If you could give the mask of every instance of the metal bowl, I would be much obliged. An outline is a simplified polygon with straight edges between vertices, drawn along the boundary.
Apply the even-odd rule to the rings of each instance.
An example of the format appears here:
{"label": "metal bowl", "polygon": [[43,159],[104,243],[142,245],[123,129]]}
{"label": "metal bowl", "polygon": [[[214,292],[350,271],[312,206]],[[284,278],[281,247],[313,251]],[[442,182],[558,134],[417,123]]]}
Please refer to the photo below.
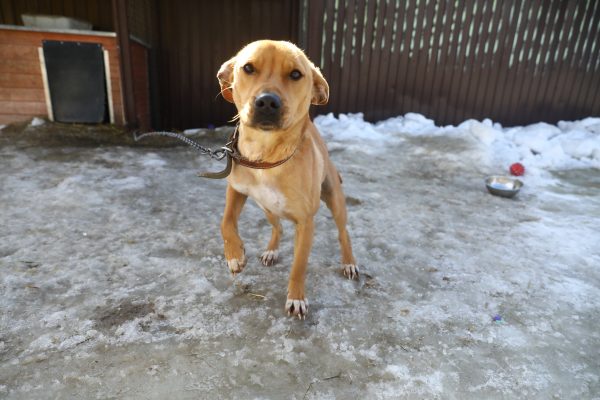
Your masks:
{"label": "metal bowl", "polygon": [[510,198],[515,196],[523,185],[523,182],[518,179],[510,177],[502,176],[490,176],[485,180],[486,186],[488,190],[491,194],[503,197]]}

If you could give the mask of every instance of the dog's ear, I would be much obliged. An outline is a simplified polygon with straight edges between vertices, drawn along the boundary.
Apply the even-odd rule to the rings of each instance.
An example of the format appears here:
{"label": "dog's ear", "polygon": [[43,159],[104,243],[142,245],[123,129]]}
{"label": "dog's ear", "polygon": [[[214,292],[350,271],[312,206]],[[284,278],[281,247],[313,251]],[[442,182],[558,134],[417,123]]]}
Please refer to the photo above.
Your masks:
{"label": "dog's ear", "polygon": [[327,82],[320,71],[319,68],[311,64],[312,73],[313,81],[313,85],[311,103],[317,105],[323,105],[327,104],[329,97],[329,87]]}
{"label": "dog's ear", "polygon": [[234,57],[222,64],[217,74],[217,76],[220,86],[222,95],[226,101],[234,103],[232,90],[233,80],[233,69],[235,62],[235,57]]}

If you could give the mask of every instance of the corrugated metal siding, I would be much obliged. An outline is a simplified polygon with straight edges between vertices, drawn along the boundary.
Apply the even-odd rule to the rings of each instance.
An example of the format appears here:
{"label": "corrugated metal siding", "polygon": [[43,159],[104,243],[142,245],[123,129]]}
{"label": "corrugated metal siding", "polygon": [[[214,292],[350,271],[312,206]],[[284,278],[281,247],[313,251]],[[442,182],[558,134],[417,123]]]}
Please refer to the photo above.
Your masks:
{"label": "corrugated metal siding", "polygon": [[204,127],[210,124],[218,125],[228,122],[235,114],[235,108],[219,96],[220,91],[216,77],[220,65],[235,54],[242,46],[252,41],[266,38],[296,41],[298,28],[298,1],[261,0],[257,1],[241,1],[237,0],[207,1],[163,0],[158,3],[158,16],[159,36],[158,57],[159,61],[161,126],[165,128],[173,128]]}
{"label": "corrugated metal siding", "polygon": [[506,124],[522,124],[537,121],[555,122],[561,119],[573,119],[600,114],[600,56],[600,2],[592,0],[452,0],[303,0],[307,8],[304,34],[309,56],[320,65],[332,89],[330,103],[324,111],[337,112],[364,112],[367,119],[376,120],[409,112],[422,113],[442,124],[457,123],[467,118],[491,118]]}
{"label": "corrugated metal siding", "polygon": [[[376,120],[409,112],[420,112],[442,124],[457,123],[467,118],[491,118],[506,125],[579,118],[600,113],[600,0],[221,0],[128,0],[132,32],[152,44],[150,77],[153,96],[153,121],[157,128],[181,128],[224,124],[235,115],[234,107],[221,98],[215,76],[219,66],[245,44],[256,39],[285,39],[300,43],[312,60],[322,68],[331,88],[330,103],[324,107],[315,107],[313,112],[364,112],[367,119]],[[0,23],[20,24],[20,12],[33,12],[63,14],[89,20],[100,29],[113,29],[111,0],[29,0],[25,2],[0,0]]]}

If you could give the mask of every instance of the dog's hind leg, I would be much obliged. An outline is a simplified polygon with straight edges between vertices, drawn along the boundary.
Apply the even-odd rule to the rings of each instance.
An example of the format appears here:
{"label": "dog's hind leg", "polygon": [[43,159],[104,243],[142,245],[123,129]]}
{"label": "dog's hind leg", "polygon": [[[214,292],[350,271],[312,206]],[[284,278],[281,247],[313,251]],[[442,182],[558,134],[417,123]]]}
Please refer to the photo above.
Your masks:
{"label": "dog's hind leg", "polygon": [[266,250],[262,254],[260,257],[262,264],[266,266],[271,266],[278,262],[278,250],[281,236],[283,232],[279,217],[266,210],[265,211],[266,216],[272,227],[272,231],[271,238]]}
{"label": "dog's hind leg", "polygon": [[242,271],[246,264],[246,260],[243,242],[238,233],[238,219],[247,198],[247,196],[238,192],[229,184],[226,193],[226,203],[223,217],[221,225],[221,231],[224,242],[224,254],[230,271],[234,275]]}
{"label": "dog's hind leg", "polygon": [[338,229],[338,235],[341,251],[341,258],[344,275],[351,279],[358,279],[359,270],[353,255],[350,238],[346,227],[347,221],[347,214],[345,200],[345,196],[341,184],[341,179],[333,166],[329,170],[328,175],[322,185],[321,198],[326,204],[331,211],[333,217]]}

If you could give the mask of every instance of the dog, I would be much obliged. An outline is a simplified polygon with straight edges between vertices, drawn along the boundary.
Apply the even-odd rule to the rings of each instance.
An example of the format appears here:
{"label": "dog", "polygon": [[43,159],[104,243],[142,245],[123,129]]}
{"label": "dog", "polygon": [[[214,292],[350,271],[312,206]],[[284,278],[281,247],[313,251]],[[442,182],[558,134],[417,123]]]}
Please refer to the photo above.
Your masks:
{"label": "dog", "polygon": [[308,59],[304,52],[290,42],[263,40],[247,44],[234,57],[223,63],[217,75],[223,97],[237,107],[239,121],[236,148],[243,162],[235,162],[227,179],[226,202],[221,228],[224,245],[224,254],[230,271],[234,276],[242,271],[247,262],[244,245],[239,235],[237,222],[247,197],[251,197],[264,211],[272,227],[271,239],[260,258],[263,265],[270,266],[276,263],[282,230],[280,221],[283,217],[295,224],[294,256],[289,279],[285,309],[289,315],[304,319],[308,311],[308,303],[305,293],[305,276],[314,234],[314,218],[322,199],[331,211],[338,229],[343,274],[350,279],[358,279],[359,270],[352,251],[351,242],[346,226],[347,214],[341,177],[329,157],[325,143],[309,116],[310,104],[323,105],[329,101],[329,86],[319,69]]}

